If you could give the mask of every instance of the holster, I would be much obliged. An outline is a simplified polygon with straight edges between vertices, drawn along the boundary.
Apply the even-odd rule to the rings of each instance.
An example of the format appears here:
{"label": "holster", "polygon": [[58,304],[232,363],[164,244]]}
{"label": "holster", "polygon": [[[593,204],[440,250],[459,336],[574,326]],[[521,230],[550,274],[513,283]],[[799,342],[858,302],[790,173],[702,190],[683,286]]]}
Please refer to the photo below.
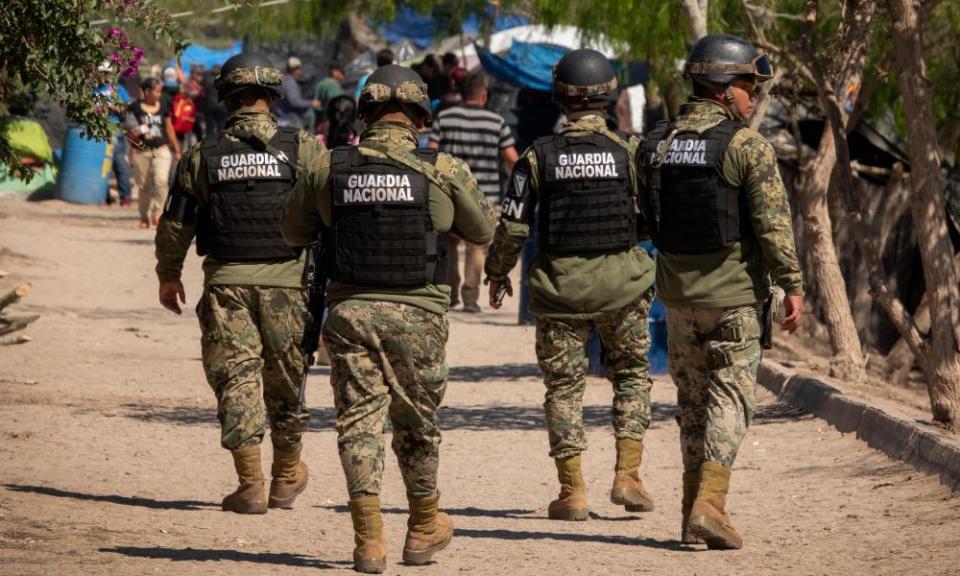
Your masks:
{"label": "holster", "polygon": [[773,312],[772,307],[774,295],[772,291],[769,297],[764,300],[761,306],[760,323],[761,330],[760,341],[762,349],[767,350],[772,349],[773,345]]}

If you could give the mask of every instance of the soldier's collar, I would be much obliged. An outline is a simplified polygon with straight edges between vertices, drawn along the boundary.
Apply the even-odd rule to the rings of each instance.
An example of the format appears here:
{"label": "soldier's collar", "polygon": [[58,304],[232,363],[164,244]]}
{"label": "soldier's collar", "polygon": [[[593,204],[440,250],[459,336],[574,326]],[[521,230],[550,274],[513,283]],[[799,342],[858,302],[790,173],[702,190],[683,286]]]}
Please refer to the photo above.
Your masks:
{"label": "soldier's collar", "polygon": [[563,125],[563,130],[575,130],[579,128],[597,129],[598,128],[606,128],[606,120],[604,116],[596,111],[593,111],[586,115],[576,117],[575,119],[567,119],[567,122]]}
{"label": "soldier's collar", "polygon": [[701,98],[691,97],[689,101],[685,103],[681,107],[681,114],[697,113],[703,115],[709,114],[710,115],[718,114],[732,119],[734,117],[730,110],[723,104],[714,100]]}
{"label": "soldier's collar", "polygon": [[227,126],[230,127],[240,123],[252,121],[263,121],[276,122],[275,118],[272,113],[263,111],[250,107],[244,107],[236,110],[231,114],[228,120]]}
{"label": "soldier's collar", "polygon": [[387,121],[377,121],[370,125],[361,137],[361,141],[386,142],[390,142],[402,144],[405,139],[408,143],[413,143],[414,148],[418,141],[418,133],[412,125],[402,123]]}

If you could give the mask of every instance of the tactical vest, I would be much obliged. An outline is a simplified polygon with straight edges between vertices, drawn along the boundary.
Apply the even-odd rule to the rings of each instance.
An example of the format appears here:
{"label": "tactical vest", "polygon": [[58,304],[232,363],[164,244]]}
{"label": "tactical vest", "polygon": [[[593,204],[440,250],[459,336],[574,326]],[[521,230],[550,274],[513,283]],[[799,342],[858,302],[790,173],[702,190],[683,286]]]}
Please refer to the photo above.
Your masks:
{"label": "tactical vest", "polygon": [[641,203],[648,217],[655,246],[662,251],[677,253],[704,253],[723,249],[741,240],[754,237],[745,196],[740,189],[729,185],[723,175],[723,164],[725,153],[733,136],[746,125],[739,121],[727,119],[702,134],[695,132],[675,132],[657,166],[657,145],[674,132],[674,123],[662,122],[649,134],[642,151],[641,167],[645,172],[647,184],[641,196]]}
{"label": "tactical vest", "polygon": [[593,133],[585,136],[571,137],[558,135],[541,138],[534,145],[540,169],[539,212],[537,233],[539,248],[542,252],[561,254],[573,254],[617,252],[632,248],[636,244],[635,205],[629,174],[629,155],[623,147],[603,135]]}
{"label": "tactical vest", "polygon": [[[338,147],[332,151],[331,169],[333,201],[332,232],[333,256],[331,278],[336,281],[359,286],[398,288],[447,283],[447,234],[434,231],[428,207],[429,181],[423,173],[394,160],[361,154],[357,147]],[[432,165],[436,160],[436,150],[415,150],[416,157],[422,162]]]}
{"label": "tactical vest", "polygon": [[287,245],[281,235],[280,224],[287,198],[294,185],[298,148],[298,129],[279,127],[276,135],[266,145],[248,134],[240,134],[241,141],[234,141],[221,135],[205,139],[201,149],[209,193],[209,201],[202,211],[198,224],[198,254],[208,254],[222,262],[242,262],[283,261],[298,258],[300,251]]}

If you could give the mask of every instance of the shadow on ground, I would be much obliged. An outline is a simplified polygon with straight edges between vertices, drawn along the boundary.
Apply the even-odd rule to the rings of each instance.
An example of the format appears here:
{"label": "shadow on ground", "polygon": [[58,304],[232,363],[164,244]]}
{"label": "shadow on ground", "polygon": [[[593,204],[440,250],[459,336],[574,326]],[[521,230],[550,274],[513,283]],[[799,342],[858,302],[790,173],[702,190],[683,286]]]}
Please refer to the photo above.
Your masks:
{"label": "shadow on ground", "polygon": [[[526,519],[543,519],[542,517],[530,516],[538,511],[535,510],[515,509],[482,509],[473,507],[457,508],[449,508],[441,506],[442,511],[452,516],[459,517],[480,517]],[[317,505],[313,507],[334,511],[337,513],[349,514],[349,508],[345,505],[338,505],[326,504],[324,505]],[[393,514],[406,516],[409,509],[396,507],[383,507],[380,511],[385,514]]]}
{"label": "shadow on ground", "polygon": [[228,549],[207,549],[148,547],[116,546],[107,548],[99,548],[100,552],[119,554],[131,557],[153,559],[162,559],[174,561],[224,561],[247,562],[259,564],[269,564],[296,567],[330,569],[339,568],[344,565],[351,565],[352,561],[326,561],[300,554],[271,552],[260,553],[252,552],[245,552]]}
{"label": "shadow on ground", "polygon": [[108,494],[103,495],[64,490],[46,486],[21,485],[17,484],[4,484],[5,488],[12,491],[26,493],[31,493],[60,498],[66,498],[85,501],[106,502],[115,504],[153,509],[190,511],[199,510],[220,509],[219,503],[189,500],[176,500],[172,501],[158,500],[142,497],[132,497]]}
{"label": "shadow on ground", "polygon": [[795,421],[813,419],[813,415],[802,409],[796,408],[784,402],[776,402],[759,406],[754,416],[753,425],[761,425],[781,423],[788,421]]}
{"label": "shadow on ground", "polygon": [[636,546],[675,551],[690,550],[678,541],[674,540],[662,541],[651,538],[634,538],[623,536],[596,534],[585,532],[566,533],[537,531],[521,531],[502,529],[465,529],[457,528],[455,532],[456,537],[508,540],[554,540],[564,542],[582,542]]}
{"label": "shadow on ground", "polygon": [[[484,405],[480,406],[441,406],[439,413],[440,426],[442,430],[543,430],[545,426],[544,412],[541,406]],[[111,410],[111,415],[118,415],[145,422],[217,426],[216,411],[212,408],[202,408],[195,406],[165,406],[140,403],[128,403]],[[331,407],[311,408],[308,430],[313,431],[335,430],[335,410]],[[604,405],[590,405],[583,408],[584,425],[589,428],[610,426],[611,420],[611,407]],[[652,410],[652,422],[662,422],[674,418],[677,408],[672,404],[654,403]]]}
{"label": "shadow on ground", "polygon": [[477,382],[488,380],[505,380],[509,381],[532,377],[541,377],[542,373],[536,363],[513,363],[509,364],[482,365],[476,366],[454,366],[449,369],[449,381]]}

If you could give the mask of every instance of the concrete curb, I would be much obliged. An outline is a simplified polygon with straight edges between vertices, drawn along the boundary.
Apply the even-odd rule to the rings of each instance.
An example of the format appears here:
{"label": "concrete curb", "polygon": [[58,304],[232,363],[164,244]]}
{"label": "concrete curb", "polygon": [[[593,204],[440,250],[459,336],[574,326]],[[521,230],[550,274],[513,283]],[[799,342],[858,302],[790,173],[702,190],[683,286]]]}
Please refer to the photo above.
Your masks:
{"label": "concrete curb", "polygon": [[842,391],[819,380],[800,375],[778,363],[765,359],[761,364],[758,376],[758,382],[777,396],[780,400],[825,420],[840,431],[846,433],[855,432],[857,437],[888,456],[905,462],[922,471],[939,474],[940,482],[954,490],[960,489],[960,442],[954,441],[935,428],[896,416],[860,401],[844,395]]}

